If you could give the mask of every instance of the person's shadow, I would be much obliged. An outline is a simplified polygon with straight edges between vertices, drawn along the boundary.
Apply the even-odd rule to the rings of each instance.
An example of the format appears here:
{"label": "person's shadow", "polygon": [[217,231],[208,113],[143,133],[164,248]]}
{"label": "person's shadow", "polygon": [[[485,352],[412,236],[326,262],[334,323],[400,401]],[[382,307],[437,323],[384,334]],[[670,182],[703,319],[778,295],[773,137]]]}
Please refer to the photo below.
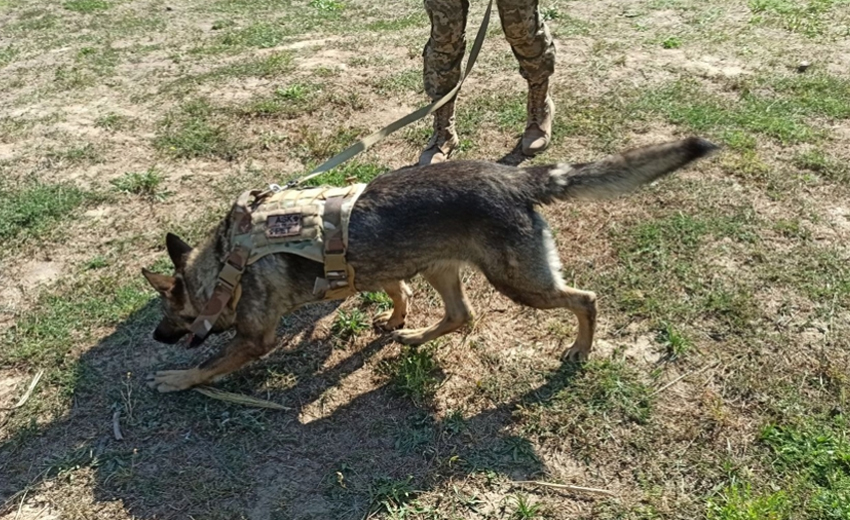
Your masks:
{"label": "person's shadow", "polygon": [[511,166],[518,166],[530,158],[522,153],[522,148],[521,141],[518,141],[514,148],[504,156],[495,162],[501,164]]}

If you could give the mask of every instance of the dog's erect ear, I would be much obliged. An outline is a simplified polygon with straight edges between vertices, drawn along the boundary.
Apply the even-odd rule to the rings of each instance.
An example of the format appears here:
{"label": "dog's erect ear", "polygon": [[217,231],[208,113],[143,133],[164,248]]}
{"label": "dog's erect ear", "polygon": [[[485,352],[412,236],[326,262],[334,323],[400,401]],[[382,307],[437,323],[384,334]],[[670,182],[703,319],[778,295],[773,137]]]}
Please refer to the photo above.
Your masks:
{"label": "dog's erect ear", "polygon": [[192,248],[177,236],[169,232],[166,236],[166,245],[168,253],[177,271],[182,270],[185,266],[186,257],[192,250]]}
{"label": "dog's erect ear", "polygon": [[142,273],[152,286],[159,292],[164,294],[174,288],[176,278],[170,276],[154,273],[143,268]]}

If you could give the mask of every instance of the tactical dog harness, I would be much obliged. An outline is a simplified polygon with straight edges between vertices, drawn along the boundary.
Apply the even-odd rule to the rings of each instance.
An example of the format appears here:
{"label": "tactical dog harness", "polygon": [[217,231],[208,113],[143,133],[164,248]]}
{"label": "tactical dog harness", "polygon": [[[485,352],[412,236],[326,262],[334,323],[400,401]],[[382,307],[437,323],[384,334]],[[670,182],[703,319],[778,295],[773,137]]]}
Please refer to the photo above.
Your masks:
{"label": "tactical dog harness", "polygon": [[244,192],[236,201],[231,212],[231,250],[225,260],[212,295],[206,306],[190,327],[191,335],[190,348],[201,344],[227,306],[234,310],[241,295],[240,281],[246,267],[267,255],[281,253],[298,255],[324,264],[324,277],[315,279],[314,294],[326,300],[343,299],[356,293],[353,268],[346,262],[349,219],[353,205],[367,184],[355,184],[347,187],[328,187],[281,190],[277,185],[266,191],[254,190]]}

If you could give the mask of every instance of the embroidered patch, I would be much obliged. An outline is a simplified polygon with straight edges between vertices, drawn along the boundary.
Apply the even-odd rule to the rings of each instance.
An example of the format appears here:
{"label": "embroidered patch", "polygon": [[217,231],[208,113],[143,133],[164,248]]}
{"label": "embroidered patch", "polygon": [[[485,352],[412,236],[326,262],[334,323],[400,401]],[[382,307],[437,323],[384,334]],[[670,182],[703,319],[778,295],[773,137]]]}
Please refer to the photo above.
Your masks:
{"label": "embroidered patch", "polygon": [[292,214],[270,215],[267,219],[265,235],[269,238],[280,238],[300,235],[302,228],[302,215],[299,213],[290,213]]}

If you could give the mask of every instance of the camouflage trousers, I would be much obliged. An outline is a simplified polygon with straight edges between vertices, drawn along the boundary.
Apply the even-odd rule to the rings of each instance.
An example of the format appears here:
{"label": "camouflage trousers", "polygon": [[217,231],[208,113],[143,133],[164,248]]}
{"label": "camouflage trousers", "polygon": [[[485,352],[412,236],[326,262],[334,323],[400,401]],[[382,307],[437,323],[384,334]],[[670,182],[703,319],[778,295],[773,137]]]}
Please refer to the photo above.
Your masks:
{"label": "camouflage trousers", "polygon": [[[423,52],[424,62],[424,82],[426,93],[434,100],[451,91],[460,79],[462,62],[466,47],[466,29],[469,0],[424,0],[424,4],[431,23],[431,34]],[[519,64],[520,75],[534,85],[543,82],[554,72],[555,58],[555,46],[548,28],[541,19],[537,0],[496,0],[500,18],[505,36]]]}

